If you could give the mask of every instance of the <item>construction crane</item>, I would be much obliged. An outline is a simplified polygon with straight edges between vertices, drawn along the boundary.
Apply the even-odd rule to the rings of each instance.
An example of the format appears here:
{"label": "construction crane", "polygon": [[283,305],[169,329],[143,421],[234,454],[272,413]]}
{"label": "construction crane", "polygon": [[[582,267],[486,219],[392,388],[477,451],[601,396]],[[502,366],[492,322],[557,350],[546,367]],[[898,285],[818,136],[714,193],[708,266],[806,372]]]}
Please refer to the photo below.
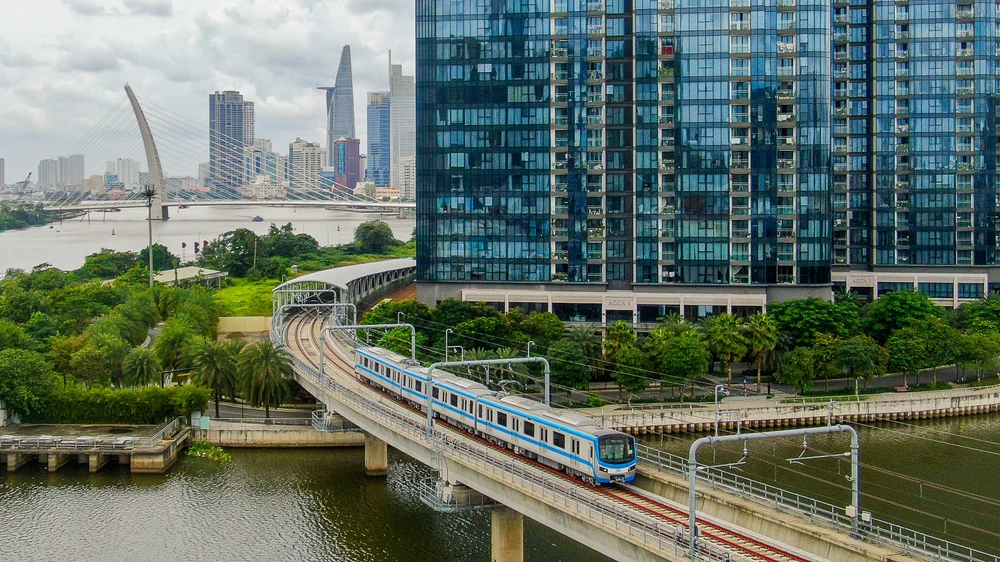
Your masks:
{"label": "construction crane", "polygon": [[24,181],[13,184],[14,190],[17,195],[21,195],[27,188],[28,184],[29,184],[32,172],[29,172],[28,175]]}

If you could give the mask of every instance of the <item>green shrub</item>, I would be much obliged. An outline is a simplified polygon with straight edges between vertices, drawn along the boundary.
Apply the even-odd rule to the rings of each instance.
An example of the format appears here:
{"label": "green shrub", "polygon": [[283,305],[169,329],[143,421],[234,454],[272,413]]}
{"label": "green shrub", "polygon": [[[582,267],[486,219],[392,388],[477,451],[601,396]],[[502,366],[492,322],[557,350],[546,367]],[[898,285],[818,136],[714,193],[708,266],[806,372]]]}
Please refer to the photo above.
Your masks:
{"label": "green shrub", "polygon": [[180,416],[187,417],[194,411],[205,410],[211,394],[208,389],[193,385],[162,389],[155,387],[116,390],[101,388],[90,389],[72,388],[58,390],[42,398],[40,408],[24,420],[29,423],[86,424],[156,424]]}

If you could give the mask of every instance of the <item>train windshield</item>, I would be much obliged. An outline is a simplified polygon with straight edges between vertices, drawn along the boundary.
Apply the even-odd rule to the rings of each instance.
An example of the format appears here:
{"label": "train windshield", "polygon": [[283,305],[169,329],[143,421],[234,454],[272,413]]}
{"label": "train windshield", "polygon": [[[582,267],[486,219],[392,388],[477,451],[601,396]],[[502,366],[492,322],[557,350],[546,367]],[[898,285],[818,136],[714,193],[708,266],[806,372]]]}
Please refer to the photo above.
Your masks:
{"label": "train windshield", "polygon": [[605,436],[599,438],[599,448],[600,460],[605,463],[616,464],[626,463],[635,460],[635,456],[634,439],[630,436],[622,434]]}

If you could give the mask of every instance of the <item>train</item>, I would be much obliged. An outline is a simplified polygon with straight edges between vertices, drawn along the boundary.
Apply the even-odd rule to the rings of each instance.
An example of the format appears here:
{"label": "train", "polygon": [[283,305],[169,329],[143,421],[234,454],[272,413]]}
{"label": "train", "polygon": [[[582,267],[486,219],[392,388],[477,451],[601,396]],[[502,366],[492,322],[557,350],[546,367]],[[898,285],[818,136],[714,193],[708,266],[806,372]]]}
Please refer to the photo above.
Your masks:
{"label": "train", "polygon": [[636,475],[637,451],[635,438],[628,434],[601,427],[590,418],[568,410],[557,410],[537,401],[492,390],[480,383],[435,369],[433,385],[429,384],[427,368],[408,358],[377,346],[355,348],[355,373],[361,380],[426,413],[428,385],[433,396],[432,407],[436,418],[542,464],[594,485],[633,481]]}

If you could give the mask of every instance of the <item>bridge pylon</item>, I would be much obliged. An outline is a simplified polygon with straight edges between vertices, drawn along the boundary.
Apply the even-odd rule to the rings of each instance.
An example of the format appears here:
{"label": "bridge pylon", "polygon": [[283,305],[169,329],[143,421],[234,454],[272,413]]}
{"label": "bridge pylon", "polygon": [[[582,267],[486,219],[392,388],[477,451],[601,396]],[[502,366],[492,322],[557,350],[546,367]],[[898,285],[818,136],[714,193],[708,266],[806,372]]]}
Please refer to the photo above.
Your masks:
{"label": "bridge pylon", "polygon": [[146,188],[152,191],[153,195],[149,202],[152,220],[165,220],[169,218],[168,207],[163,205],[163,195],[165,188],[165,179],[157,149],[148,123],[140,105],[130,86],[126,84],[124,88],[137,120],[143,142],[147,164],[149,183]]}

